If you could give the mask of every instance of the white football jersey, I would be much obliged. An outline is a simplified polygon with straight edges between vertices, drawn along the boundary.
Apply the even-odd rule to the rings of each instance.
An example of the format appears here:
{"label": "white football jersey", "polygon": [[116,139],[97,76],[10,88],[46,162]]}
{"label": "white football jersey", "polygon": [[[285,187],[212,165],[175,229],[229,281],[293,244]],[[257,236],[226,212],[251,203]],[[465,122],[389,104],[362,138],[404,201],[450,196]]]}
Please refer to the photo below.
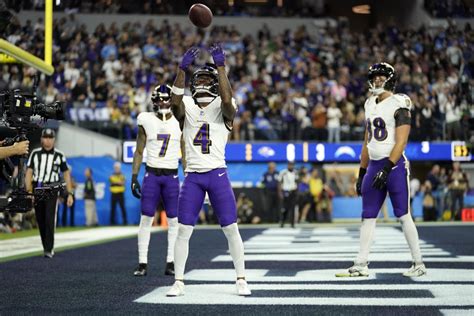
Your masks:
{"label": "white football jersey", "polygon": [[410,110],[412,105],[410,98],[404,94],[395,94],[376,104],[377,96],[372,96],[367,99],[364,106],[365,110],[366,126],[368,133],[368,148],[369,158],[372,160],[378,160],[389,157],[392,150],[395,144],[395,133],[396,127],[395,114],[398,109],[403,108]]}
{"label": "white football jersey", "polygon": [[[233,126],[226,126],[221,108],[221,100],[220,96],[216,97],[210,104],[203,108],[199,107],[195,102],[193,98],[189,96],[184,96],[183,101],[185,108],[185,117],[183,131],[183,135],[185,146],[186,172],[206,172],[214,169],[226,167],[225,158],[225,149],[229,134]],[[231,99],[235,107],[235,100]]]}
{"label": "white football jersey", "polygon": [[158,118],[154,112],[141,112],[137,118],[137,124],[143,127],[146,133],[147,139],[146,143],[147,157],[147,165],[154,168],[171,169],[177,169],[179,164],[180,152],[181,131],[179,123],[173,115],[170,119],[164,121]]}

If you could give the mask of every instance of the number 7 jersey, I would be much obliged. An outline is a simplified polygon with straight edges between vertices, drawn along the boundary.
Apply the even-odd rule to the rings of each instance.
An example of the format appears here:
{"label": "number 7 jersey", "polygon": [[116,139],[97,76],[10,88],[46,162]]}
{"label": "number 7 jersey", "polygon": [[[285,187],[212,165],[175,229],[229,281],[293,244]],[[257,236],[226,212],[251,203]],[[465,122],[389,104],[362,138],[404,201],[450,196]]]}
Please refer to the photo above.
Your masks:
{"label": "number 7 jersey", "polygon": [[[184,96],[183,101],[185,108],[185,115],[183,131],[183,135],[185,146],[186,172],[207,172],[214,169],[221,168],[226,168],[225,157],[225,148],[232,125],[230,122],[225,122],[221,107],[221,100],[220,95],[205,107],[202,108],[197,105],[192,97],[188,96]],[[232,101],[235,107],[234,98]]]}
{"label": "number 7 jersey", "polygon": [[164,121],[158,118],[154,112],[141,112],[137,118],[137,125],[143,127],[145,131],[147,139],[146,143],[147,157],[147,166],[164,169],[177,169],[179,164],[180,152],[181,131],[179,123],[173,115],[172,115],[170,119]]}
{"label": "number 7 jersey", "polygon": [[411,107],[411,100],[406,94],[394,94],[380,102],[376,102],[377,98],[375,95],[368,98],[364,106],[365,110],[366,126],[368,134],[368,141],[367,146],[369,154],[369,158],[372,160],[378,160],[389,157],[392,150],[395,144],[396,121],[395,116],[399,109],[406,109],[410,111]]}

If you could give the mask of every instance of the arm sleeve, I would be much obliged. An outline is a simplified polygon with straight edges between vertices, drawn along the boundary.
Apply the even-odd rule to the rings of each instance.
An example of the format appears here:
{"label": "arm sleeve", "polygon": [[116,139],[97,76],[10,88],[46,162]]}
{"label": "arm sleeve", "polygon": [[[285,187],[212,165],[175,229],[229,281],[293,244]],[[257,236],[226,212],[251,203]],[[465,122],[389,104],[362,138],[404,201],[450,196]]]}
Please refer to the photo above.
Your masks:
{"label": "arm sleeve", "polygon": [[394,117],[395,117],[396,128],[397,127],[404,125],[411,125],[411,115],[410,111],[406,108],[399,108],[395,113]]}

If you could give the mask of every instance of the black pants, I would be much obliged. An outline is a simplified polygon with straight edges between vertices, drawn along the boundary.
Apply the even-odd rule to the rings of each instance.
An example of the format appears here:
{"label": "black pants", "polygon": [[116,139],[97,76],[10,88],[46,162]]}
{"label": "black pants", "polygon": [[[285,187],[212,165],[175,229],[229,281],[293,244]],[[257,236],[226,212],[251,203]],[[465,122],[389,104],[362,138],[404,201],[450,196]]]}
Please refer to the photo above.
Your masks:
{"label": "black pants", "polygon": [[462,210],[464,207],[464,190],[458,190],[454,189],[450,191],[451,199],[451,206],[452,214],[451,219],[460,220],[461,218],[461,214]]}
{"label": "black pants", "polygon": [[[67,200],[67,196],[63,204],[62,217],[62,225],[63,227],[67,226],[67,215],[68,211]],[[70,226],[73,227],[75,226],[75,199],[74,201],[70,208]]]}
{"label": "black pants", "polygon": [[294,191],[290,191],[284,192],[283,203],[283,210],[280,223],[283,226],[288,216],[288,212],[290,215],[290,222],[292,227],[294,227],[295,217],[295,210],[297,199],[297,192],[296,190]]}
{"label": "black pants", "polygon": [[45,252],[51,252],[54,247],[54,237],[56,220],[57,206],[57,197],[55,197],[50,199],[39,201],[35,203],[35,214],[39,229],[42,242],[43,248]]}
{"label": "black pants", "polygon": [[266,189],[264,192],[265,196],[265,220],[268,221],[277,223],[280,219],[281,207],[280,200],[277,191],[275,190]]}
{"label": "black pants", "polygon": [[115,215],[116,213],[116,209],[117,203],[119,204],[122,212],[123,223],[126,225],[129,223],[127,223],[127,219],[124,201],[124,194],[122,193],[112,193],[111,202],[111,220],[110,218],[111,225],[116,225]]}

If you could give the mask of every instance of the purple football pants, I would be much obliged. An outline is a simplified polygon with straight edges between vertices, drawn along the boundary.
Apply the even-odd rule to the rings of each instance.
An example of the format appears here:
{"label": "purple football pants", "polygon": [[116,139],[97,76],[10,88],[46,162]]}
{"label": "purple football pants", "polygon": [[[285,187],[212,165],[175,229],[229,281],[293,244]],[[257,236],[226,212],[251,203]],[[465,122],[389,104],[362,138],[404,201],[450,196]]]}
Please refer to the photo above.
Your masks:
{"label": "purple football pants", "polygon": [[179,191],[179,180],[177,175],[162,176],[158,176],[150,172],[146,172],[142,186],[141,209],[141,214],[148,216],[153,217],[157,209],[160,198],[162,199],[166,213],[168,218],[173,218],[177,217],[177,210]]}
{"label": "purple football pants", "polygon": [[377,218],[379,211],[385,200],[388,192],[394,209],[394,213],[398,218],[408,213],[410,208],[409,181],[409,163],[403,155],[389,174],[387,181],[387,186],[382,190],[378,190],[372,187],[373,178],[385,165],[388,158],[377,160],[370,160],[367,171],[362,183],[362,191],[363,209],[362,218]]}
{"label": "purple football pants", "polygon": [[187,173],[179,195],[178,206],[178,220],[181,224],[194,226],[197,220],[204,201],[206,190],[208,193],[210,202],[221,226],[224,227],[237,222],[237,214],[235,198],[227,173],[227,169],[223,168],[219,168],[203,173]]}

